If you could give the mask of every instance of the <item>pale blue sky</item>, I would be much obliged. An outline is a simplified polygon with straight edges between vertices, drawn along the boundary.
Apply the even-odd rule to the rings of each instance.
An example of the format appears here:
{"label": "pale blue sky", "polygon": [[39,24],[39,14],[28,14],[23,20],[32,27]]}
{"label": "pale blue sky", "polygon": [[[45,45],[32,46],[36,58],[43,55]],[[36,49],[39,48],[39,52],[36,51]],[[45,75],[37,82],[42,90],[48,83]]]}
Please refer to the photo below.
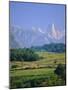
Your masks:
{"label": "pale blue sky", "polygon": [[10,2],[10,19],[11,25],[16,25],[17,27],[17,25],[24,28],[29,28],[27,29],[34,27],[32,26],[37,27],[43,28],[42,29],[47,27],[48,25],[53,23],[57,26],[63,30],[65,27],[65,5],[60,5],[46,4],[31,3],[27,3],[15,2]]}

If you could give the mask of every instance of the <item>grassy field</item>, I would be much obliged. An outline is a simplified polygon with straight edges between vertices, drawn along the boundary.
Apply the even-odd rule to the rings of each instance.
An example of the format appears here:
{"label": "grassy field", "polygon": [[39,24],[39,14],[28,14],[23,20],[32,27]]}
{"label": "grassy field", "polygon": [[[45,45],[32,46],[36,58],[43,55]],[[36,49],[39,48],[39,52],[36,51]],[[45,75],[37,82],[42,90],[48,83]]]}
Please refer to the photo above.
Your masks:
{"label": "grassy field", "polygon": [[64,80],[63,82],[60,78],[59,80],[58,78],[54,73],[54,71],[57,66],[57,65],[61,63],[61,64],[65,64],[65,53],[56,53],[42,52],[36,52],[41,58],[39,60],[30,62],[22,61],[14,61],[10,62],[10,88],[23,88],[27,87],[25,88],[30,87],[45,86],[54,86],[59,85],[57,86],[61,85],[65,85]]}

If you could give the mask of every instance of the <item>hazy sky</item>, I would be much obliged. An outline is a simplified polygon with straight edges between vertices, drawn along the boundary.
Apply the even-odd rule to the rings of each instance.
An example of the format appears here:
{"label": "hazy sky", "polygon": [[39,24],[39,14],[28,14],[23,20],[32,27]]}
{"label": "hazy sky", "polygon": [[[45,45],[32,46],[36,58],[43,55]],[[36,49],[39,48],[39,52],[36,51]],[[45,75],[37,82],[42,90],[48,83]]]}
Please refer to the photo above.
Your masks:
{"label": "hazy sky", "polygon": [[65,6],[64,5],[60,5],[46,4],[42,4],[32,3],[28,3],[14,2],[10,2],[10,21],[11,25],[17,25],[17,26],[29,29],[33,27],[39,27],[43,29],[47,28],[49,24],[50,24],[54,23],[55,25],[63,30],[64,30],[65,26]]}

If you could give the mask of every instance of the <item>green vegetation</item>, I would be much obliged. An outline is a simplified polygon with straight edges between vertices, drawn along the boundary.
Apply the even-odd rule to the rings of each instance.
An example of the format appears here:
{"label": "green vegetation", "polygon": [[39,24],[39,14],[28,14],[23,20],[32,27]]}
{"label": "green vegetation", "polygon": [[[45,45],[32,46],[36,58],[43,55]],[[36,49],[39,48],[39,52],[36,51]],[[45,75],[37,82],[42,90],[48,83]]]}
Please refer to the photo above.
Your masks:
{"label": "green vegetation", "polygon": [[61,79],[66,80],[66,66],[61,64],[59,64],[56,69],[55,72]]}
{"label": "green vegetation", "polygon": [[38,59],[39,58],[37,54],[32,50],[27,48],[23,48],[25,49],[11,49],[10,52],[10,57],[11,61],[19,61],[17,60],[22,61],[34,61]]}
{"label": "green vegetation", "polygon": [[[27,87],[25,88],[32,87],[39,87],[54,86],[62,86],[66,84],[66,74],[65,76],[66,72],[64,67],[65,63],[65,53],[59,53],[47,52],[43,51],[39,52],[39,51],[34,52],[33,50],[28,50],[27,52],[30,52],[30,56],[33,54],[36,55],[37,55],[37,59],[32,59],[32,60],[31,62],[31,57],[29,60],[23,59],[20,60],[20,58],[17,58],[17,60],[14,60],[14,58],[11,60],[10,65],[10,88],[23,88]],[[13,52],[14,55],[14,52],[17,53],[18,56],[20,52],[20,56],[22,52],[23,53],[24,50],[18,49],[10,52]],[[27,54],[26,56],[27,58],[28,54],[26,52],[25,54]],[[20,50],[21,51],[18,51],[16,50]],[[57,73],[61,73],[59,74]],[[31,53],[32,51],[32,54]],[[12,57],[12,54],[11,55]],[[62,73],[62,76],[61,74]]]}
{"label": "green vegetation", "polygon": [[66,44],[60,43],[53,43],[49,44],[46,44],[42,46],[40,46],[32,47],[33,50],[38,51],[43,51],[52,52],[61,53],[66,51],[65,48],[66,50],[65,45]]}

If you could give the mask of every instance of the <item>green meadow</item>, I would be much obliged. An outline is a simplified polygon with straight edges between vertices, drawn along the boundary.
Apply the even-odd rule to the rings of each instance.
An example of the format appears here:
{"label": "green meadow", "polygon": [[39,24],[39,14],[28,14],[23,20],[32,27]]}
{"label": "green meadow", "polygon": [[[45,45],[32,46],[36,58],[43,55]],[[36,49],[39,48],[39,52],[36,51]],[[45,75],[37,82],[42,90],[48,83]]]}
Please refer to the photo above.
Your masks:
{"label": "green meadow", "polygon": [[18,61],[20,60],[16,61],[11,61],[10,64],[10,88],[23,88],[27,87],[25,88],[36,87],[41,87],[56,86],[60,86],[65,85],[65,80],[63,80],[57,76],[54,72],[56,68],[58,65],[59,64],[65,64],[65,53],[58,53],[48,52],[42,51],[40,52],[36,52],[39,56],[40,58],[38,60],[34,61]]}

